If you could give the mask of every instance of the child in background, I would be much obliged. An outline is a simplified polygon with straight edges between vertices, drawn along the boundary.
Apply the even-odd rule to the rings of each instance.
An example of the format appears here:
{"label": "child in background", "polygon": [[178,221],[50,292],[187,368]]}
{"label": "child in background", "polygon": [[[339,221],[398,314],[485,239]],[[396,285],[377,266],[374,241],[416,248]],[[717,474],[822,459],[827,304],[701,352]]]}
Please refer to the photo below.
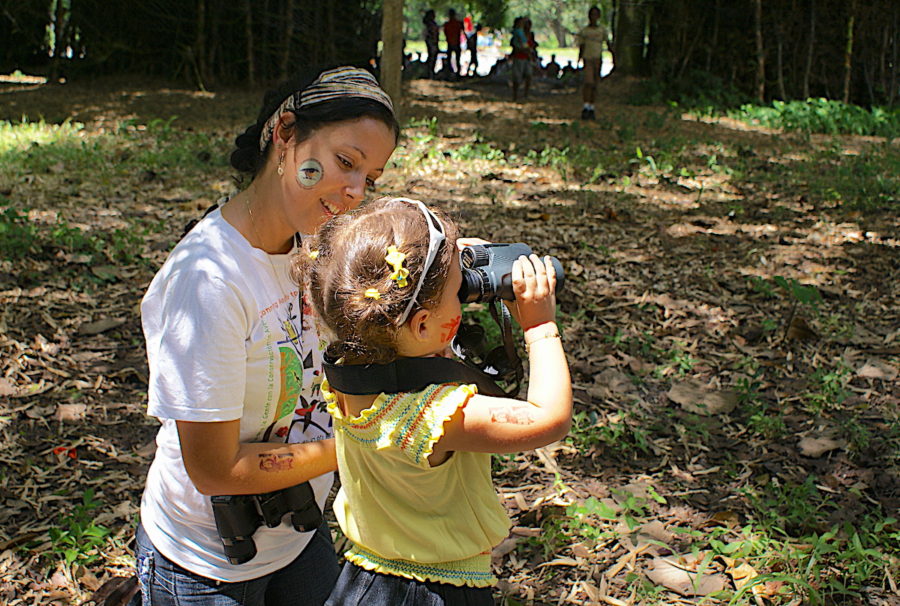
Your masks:
{"label": "child in background", "polygon": [[[483,396],[473,384],[431,384],[418,393],[344,394],[322,385],[335,425],[337,455],[342,486],[333,509],[350,546],[342,574],[327,604],[339,605],[494,604],[490,588],[496,581],[491,571],[491,549],[507,536],[510,523],[491,482],[491,453],[508,453],[540,447],[565,437],[571,422],[572,398],[569,372],[555,320],[555,272],[548,258],[533,256],[516,260],[512,272],[515,301],[510,310],[524,330],[531,377],[526,400]],[[311,246],[317,252],[295,258],[295,278],[306,281],[318,322],[330,343],[326,356],[352,365],[387,364],[399,358],[443,356],[461,321],[461,306],[458,296],[462,278],[454,223],[441,213],[428,210],[420,201],[396,198],[378,200],[358,211],[335,217],[322,228]]]}
{"label": "child in background", "polygon": [[600,23],[601,12],[598,6],[592,6],[588,13],[589,24],[578,33],[576,38],[579,50],[579,60],[583,61],[584,69],[584,78],[582,88],[582,98],[584,103],[581,116],[585,120],[594,120],[596,116],[594,105],[597,85],[600,78],[603,48],[608,43],[606,30]]}
{"label": "child in background", "polygon": [[478,33],[482,30],[482,26],[480,24],[474,26],[471,32],[466,39],[466,46],[470,56],[469,63],[467,70],[467,75],[472,76],[478,76],[478,53],[477,49],[478,43]]}
{"label": "child in background", "polygon": [[524,82],[524,98],[528,97],[532,76],[532,50],[529,44],[529,38],[525,29],[526,17],[520,17],[515,18],[512,31],[511,46],[512,51],[510,55],[512,64],[511,76],[513,91],[513,101],[518,101],[519,86]]}

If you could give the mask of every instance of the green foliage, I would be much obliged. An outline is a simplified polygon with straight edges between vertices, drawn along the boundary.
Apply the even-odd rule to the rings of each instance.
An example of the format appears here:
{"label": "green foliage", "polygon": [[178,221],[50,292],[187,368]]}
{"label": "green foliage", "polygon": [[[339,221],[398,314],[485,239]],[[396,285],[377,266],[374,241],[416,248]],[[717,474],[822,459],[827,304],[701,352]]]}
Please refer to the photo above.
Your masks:
{"label": "green foliage", "polygon": [[87,132],[83,124],[66,121],[59,125],[24,121],[17,123],[0,120],[0,172],[15,175],[29,175],[64,172],[69,175],[88,174],[95,180],[105,180],[143,172],[152,167],[155,172],[171,171],[178,172],[216,162],[224,166],[230,144],[225,136],[211,137],[206,133],[176,128],[172,124],[177,118],[173,117],[167,120],[150,120],[146,126],[130,119],[119,123],[115,133]]}
{"label": "green foliage", "polygon": [[21,212],[11,207],[0,207],[0,260],[15,260],[30,255],[40,258],[50,258],[57,252],[82,255],[88,255],[93,262],[117,262],[132,263],[140,259],[144,243],[143,238],[133,229],[116,229],[110,232],[88,232],[77,226],[73,226],[59,216],[52,223],[42,223],[31,220],[28,215],[28,208]]}
{"label": "green foliage", "polygon": [[850,395],[847,386],[851,377],[850,369],[845,365],[841,364],[836,369],[820,368],[814,371],[810,380],[810,391],[805,395],[804,399],[811,413],[819,415],[822,411],[839,409],[843,403]]}
{"label": "green foliage", "polygon": [[738,377],[736,389],[743,412],[747,415],[746,423],[749,430],[767,439],[776,439],[786,435],[787,429],[782,412],[777,404],[773,404],[765,399],[761,391],[763,376],[763,370],[756,361],[751,358],[745,358],[741,365],[746,374]]}
{"label": "green foliage", "polygon": [[[809,592],[813,603],[832,603],[836,596],[859,596],[857,589],[880,574],[887,560],[887,554],[897,554],[900,534],[895,517],[870,514],[854,523],[831,524],[827,521],[828,515],[837,505],[819,490],[815,476],[809,475],[801,482],[772,478],[757,488],[745,490],[759,528],[753,533],[759,537],[751,544],[732,551],[737,556],[761,558],[767,560],[768,569],[785,571],[792,584],[799,584]],[[816,579],[815,589],[800,579]],[[752,534],[746,526],[742,534]],[[779,540],[773,537],[799,537]]]}
{"label": "green foliage", "polygon": [[791,297],[798,303],[808,305],[814,308],[822,301],[821,295],[814,286],[800,284],[796,279],[788,278],[779,275],[773,277],[773,282],[780,287]]}
{"label": "green foliage", "polygon": [[505,155],[503,151],[494,147],[490,144],[476,140],[474,143],[465,143],[460,147],[450,151],[450,158],[454,160],[470,161],[473,160],[483,160],[505,162]]}
{"label": "green foliage", "polygon": [[791,535],[817,529],[819,515],[823,509],[833,507],[832,503],[821,493],[816,484],[816,477],[809,475],[800,483],[791,480],[783,481],[777,478],[766,478],[763,484],[757,488],[744,488],[745,493],[754,509],[759,520],[767,527],[776,527]]}
{"label": "green foliage", "polygon": [[645,454],[649,453],[649,432],[641,421],[629,413],[621,415],[609,415],[602,419],[594,410],[589,411],[576,411],[573,415],[571,429],[565,440],[573,445],[584,455],[599,447],[603,447],[620,456],[633,456],[639,451]]}
{"label": "green foliage", "polygon": [[82,502],[74,508],[72,512],[59,518],[57,524],[49,529],[51,545],[50,553],[57,558],[61,557],[66,565],[86,565],[97,560],[100,556],[100,549],[106,542],[110,530],[94,521],[95,511],[102,503],[94,498],[94,490],[90,487],[82,494]]}
{"label": "green foliage", "polygon": [[633,105],[654,105],[669,104],[689,109],[698,109],[706,113],[712,113],[723,108],[735,107],[748,101],[746,95],[729,85],[720,77],[705,71],[689,70],[680,77],[668,79],[653,79],[645,81],[627,102]]}
{"label": "green foliage", "polygon": [[429,118],[413,118],[409,120],[403,130],[404,135],[414,137],[418,136],[414,133],[411,135],[407,132],[411,130],[414,131],[416,130],[425,129],[429,138],[425,139],[419,138],[414,140],[420,143],[426,143],[430,141],[434,138],[440,135],[440,129],[437,117],[433,116]]}
{"label": "green foliage", "polygon": [[11,207],[5,207],[0,212],[0,259],[6,259],[13,260],[22,258],[33,250],[37,236],[37,230],[34,224],[28,219],[27,215],[22,213]]}
{"label": "green foliage", "polygon": [[881,136],[891,139],[900,135],[900,107],[894,109],[875,107],[870,110],[857,106],[844,103],[840,101],[820,98],[801,101],[773,101],[772,106],[761,106],[750,104],[744,104],[737,110],[728,112],[729,117],[772,128],[811,133],[868,135]]}
{"label": "green foliage", "polygon": [[900,199],[900,149],[897,145],[871,146],[859,154],[848,155],[828,150],[816,154],[810,161],[797,165],[789,176],[791,186],[807,187],[813,199],[839,204],[844,208],[851,211],[872,212],[895,209]]}

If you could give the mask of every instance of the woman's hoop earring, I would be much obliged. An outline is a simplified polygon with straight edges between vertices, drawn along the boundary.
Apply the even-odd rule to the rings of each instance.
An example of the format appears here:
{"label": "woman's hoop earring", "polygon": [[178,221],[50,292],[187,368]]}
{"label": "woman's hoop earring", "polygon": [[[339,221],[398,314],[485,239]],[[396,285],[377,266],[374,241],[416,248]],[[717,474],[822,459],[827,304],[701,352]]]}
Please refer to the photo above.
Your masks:
{"label": "woman's hoop earring", "polygon": [[280,176],[284,174],[284,170],[285,154],[284,150],[282,150],[279,160],[277,168],[277,174]]}

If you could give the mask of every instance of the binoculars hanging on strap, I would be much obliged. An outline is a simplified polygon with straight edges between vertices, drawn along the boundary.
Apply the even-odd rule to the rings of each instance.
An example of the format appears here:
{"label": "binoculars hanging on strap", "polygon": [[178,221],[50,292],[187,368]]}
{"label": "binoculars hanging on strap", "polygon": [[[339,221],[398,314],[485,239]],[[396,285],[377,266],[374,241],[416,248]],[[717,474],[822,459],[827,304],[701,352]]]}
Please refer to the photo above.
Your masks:
{"label": "binoculars hanging on strap", "polygon": [[252,535],[264,522],[270,529],[280,525],[284,516],[291,513],[290,523],[297,532],[313,532],[323,523],[323,516],[316,500],[314,492],[308,481],[300,484],[277,491],[255,495],[224,495],[211,497],[212,508],[218,533],[223,544],[225,554],[231,564],[237,565],[249,562],[258,552]]}

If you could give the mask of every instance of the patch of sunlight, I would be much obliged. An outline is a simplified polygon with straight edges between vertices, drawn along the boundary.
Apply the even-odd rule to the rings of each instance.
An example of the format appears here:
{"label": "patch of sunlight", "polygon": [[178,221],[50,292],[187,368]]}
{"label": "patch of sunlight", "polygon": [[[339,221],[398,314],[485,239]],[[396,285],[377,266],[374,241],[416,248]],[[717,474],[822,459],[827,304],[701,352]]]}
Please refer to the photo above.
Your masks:
{"label": "patch of sunlight", "polygon": [[123,97],[137,98],[154,96],[159,95],[184,96],[197,99],[215,99],[217,93],[208,91],[201,91],[186,89],[182,89],[160,88],[162,89],[146,90],[148,91],[140,90],[123,93]]}
{"label": "patch of sunlight", "polygon": [[38,122],[23,121],[19,123],[14,123],[7,121],[0,121],[0,153],[7,152],[14,149],[25,149],[35,144],[44,145],[80,139],[85,124],[67,121],[61,124],[47,124],[42,120]]}
{"label": "patch of sunlight", "polygon": [[42,76],[29,75],[25,74],[19,70],[16,70],[9,74],[0,74],[0,83],[23,84],[44,84],[47,82],[47,78]]}

